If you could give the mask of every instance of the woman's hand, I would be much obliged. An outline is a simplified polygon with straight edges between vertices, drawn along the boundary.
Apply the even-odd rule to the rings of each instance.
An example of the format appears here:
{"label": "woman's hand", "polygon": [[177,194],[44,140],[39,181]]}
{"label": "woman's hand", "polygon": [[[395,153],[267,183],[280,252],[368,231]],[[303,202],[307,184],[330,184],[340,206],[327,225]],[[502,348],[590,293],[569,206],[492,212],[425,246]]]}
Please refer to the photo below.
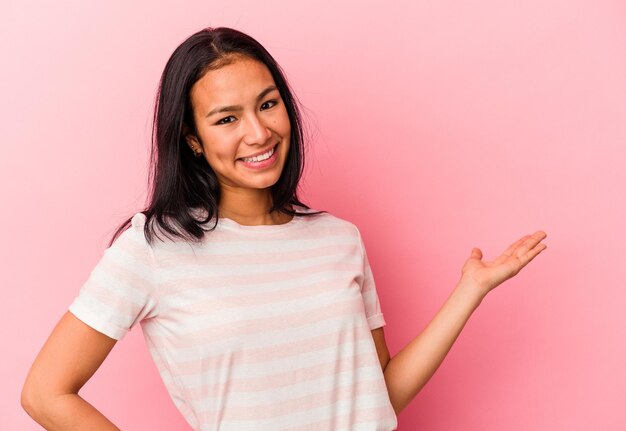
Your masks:
{"label": "woman's hand", "polygon": [[547,247],[540,243],[547,235],[540,230],[534,234],[525,236],[514,243],[499,257],[491,262],[482,262],[482,252],[477,248],[473,249],[470,257],[463,266],[461,280],[452,292],[441,308],[420,334],[388,361],[384,372],[390,400],[397,415],[415,396],[428,381],[440,365],[471,315],[488,292],[507,279],[515,275],[538,254]]}
{"label": "woman's hand", "polygon": [[478,288],[483,295],[485,295],[494,288],[515,275],[542,251],[548,247],[545,244],[540,242],[547,236],[545,232],[541,231],[537,231],[532,235],[527,235],[521,238],[509,246],[498,258],[493,261],[482,261],[482,254],[481,250],[477,248],[473,248],[470,258],[466,261],[462,269],[462,275],[461,279],[462,283],[468,282]]}

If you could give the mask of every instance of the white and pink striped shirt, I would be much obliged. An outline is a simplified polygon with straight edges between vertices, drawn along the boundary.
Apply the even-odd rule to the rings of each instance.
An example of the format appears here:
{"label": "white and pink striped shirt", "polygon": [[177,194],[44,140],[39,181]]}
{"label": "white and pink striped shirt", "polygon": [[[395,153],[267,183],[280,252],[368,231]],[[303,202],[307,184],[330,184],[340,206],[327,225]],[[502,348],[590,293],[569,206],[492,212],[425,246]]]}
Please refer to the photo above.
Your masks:
{"label": "white and pink striped shirt", "polygon": [[[204,431],[313,431],[332,430],[389,431],[397,429],[397,418],[390,402],[376,348],[370,331],[385,325],[372,273],[358,228],[354,224],[327,213],[294,218],[286,224],[246,226],[222,217],[215,230],[207,233],[201,244],[193,244],[180,240],[157,241],[150,248],[144,236],[145,214],[136,213],[129,228],[106,250],[69,308],[75,316],[98,331],[119,340],[139,321],[149,350],[173,402],[194,429]],[[298,212],[313,212],[305,208],[293,205]]]}

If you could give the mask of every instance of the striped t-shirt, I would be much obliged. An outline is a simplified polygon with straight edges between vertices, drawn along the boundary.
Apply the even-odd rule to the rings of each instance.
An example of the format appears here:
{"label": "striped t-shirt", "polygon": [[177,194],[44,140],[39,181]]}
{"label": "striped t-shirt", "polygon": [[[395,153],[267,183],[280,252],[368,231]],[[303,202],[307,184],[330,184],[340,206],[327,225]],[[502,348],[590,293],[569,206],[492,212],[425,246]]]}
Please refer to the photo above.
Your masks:
{"label": "striped t-shirt", "polygon": [[[215,230],[208,232],[201,243],[193,244],[180,239],[157,240],[151,248],[144,237],[145,214],[136,212],[130,225],[103,254],[69,309],[79,319],[100,332],[119,341],[139,321],[153,360],[174,403],[193,429],[204,431],[338,431],[343,430],[388,431],[397,429],[397,418],[390,401],[371,331],[385,325],[372,273],[358,228],[352,223],[327,213],[296,217],[282,225],[241,225],[231,219],[221,218]],[[305,208],[293,205],[298,212],[313,212]]]}

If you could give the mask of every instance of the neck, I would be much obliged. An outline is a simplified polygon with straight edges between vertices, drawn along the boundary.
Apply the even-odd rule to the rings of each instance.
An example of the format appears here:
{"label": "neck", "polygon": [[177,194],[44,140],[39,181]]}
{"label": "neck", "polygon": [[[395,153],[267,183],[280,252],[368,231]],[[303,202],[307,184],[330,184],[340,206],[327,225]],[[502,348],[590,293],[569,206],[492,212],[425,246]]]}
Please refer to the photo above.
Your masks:
{"label": "neck", "polygon": [[276,211],[269,213],[273,201],[270,189],[256,190],[233,190],[222,188],[222,191],[219,204],[219,216],[231,219],[242,225],[269,225],[282,224],[290,221],[293,216]]}

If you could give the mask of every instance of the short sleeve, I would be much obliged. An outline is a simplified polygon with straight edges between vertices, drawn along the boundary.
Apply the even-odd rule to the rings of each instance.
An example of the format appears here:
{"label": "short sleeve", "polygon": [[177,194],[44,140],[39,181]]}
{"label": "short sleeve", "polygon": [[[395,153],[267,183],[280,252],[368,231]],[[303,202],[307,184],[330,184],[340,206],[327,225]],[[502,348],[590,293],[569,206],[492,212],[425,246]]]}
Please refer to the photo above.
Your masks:
{"label": "short sleeve", "polygon": [[69,311],[86,324],[109,337],[119,340],[138,322],[146,318],[154,317],[156,306],[154,283],[155,277],[153,252],[144,236],[143,229],[146,219],[144,213],[136,213],[132,219],[131,226],[120,234],[111,246],[104,251],[101,257],[69,307]]}
{"label": "short sleeve", "polygon": [[377,292],[374,277],[368,259],[364,244],[358,228],[356,228],[362,256],[363,268],[363,274],[361,292],[365,308],[366,316],[370,329],[372,330],[386,325],[381,308],[381,306]]}

